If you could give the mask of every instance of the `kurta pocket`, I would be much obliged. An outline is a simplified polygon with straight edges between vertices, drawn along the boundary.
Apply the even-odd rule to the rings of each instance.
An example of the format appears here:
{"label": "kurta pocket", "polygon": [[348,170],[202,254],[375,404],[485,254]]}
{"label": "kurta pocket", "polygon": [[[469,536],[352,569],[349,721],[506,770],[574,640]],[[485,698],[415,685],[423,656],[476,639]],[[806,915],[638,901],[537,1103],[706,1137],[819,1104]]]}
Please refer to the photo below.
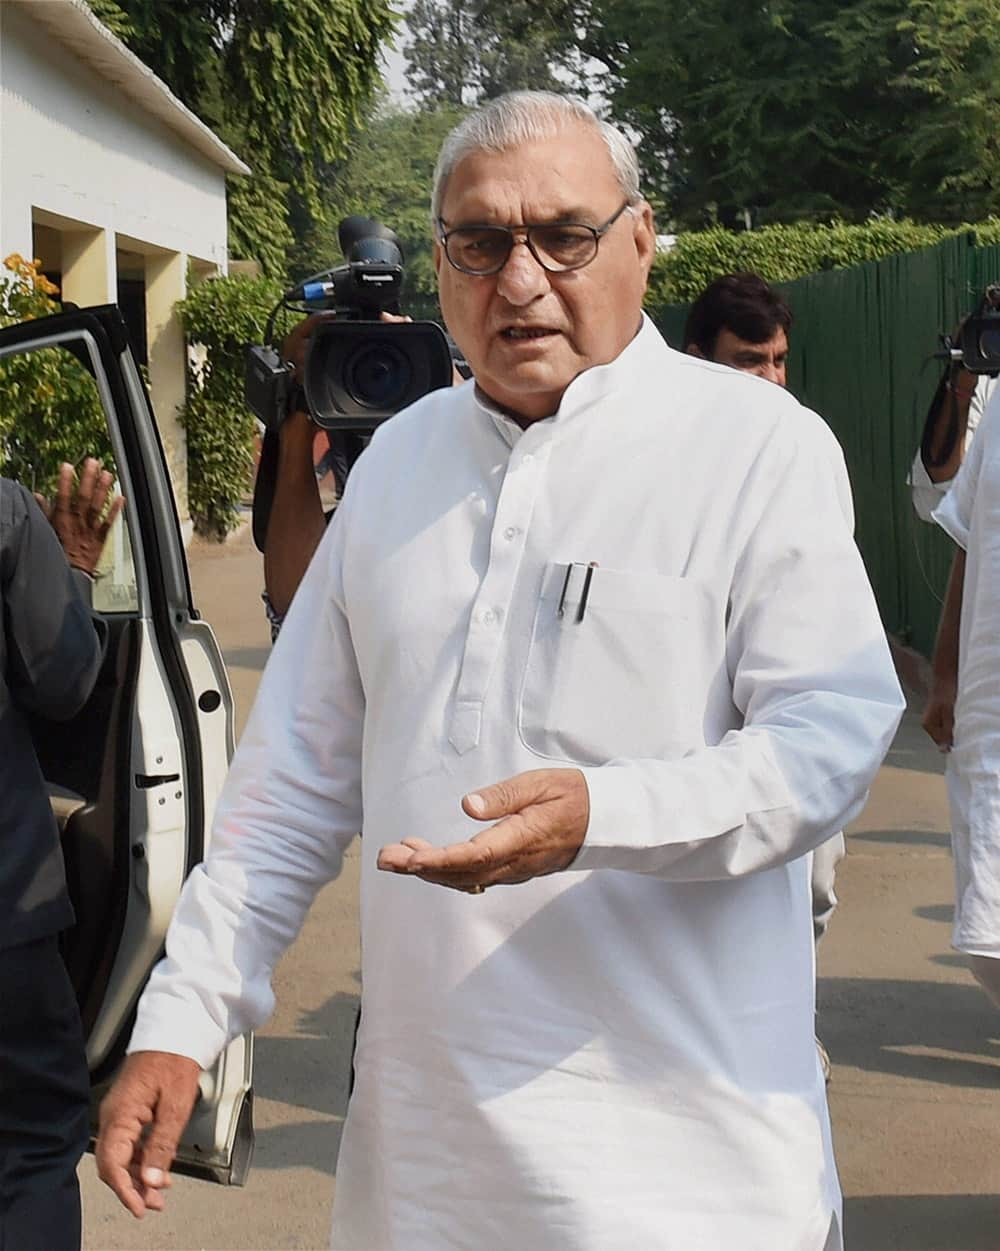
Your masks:
{"label": "kurta pocket", "polygon": [[697,580],[655,573],[561,564],[548,567],[535,619],[518,708],[519,734],[529,750],[546,757],[583,764],[602,764],[619,757],[674,758],[704,743],[703,718],[707,691],[705,658],[711,654],[712,600],[707,588]]}

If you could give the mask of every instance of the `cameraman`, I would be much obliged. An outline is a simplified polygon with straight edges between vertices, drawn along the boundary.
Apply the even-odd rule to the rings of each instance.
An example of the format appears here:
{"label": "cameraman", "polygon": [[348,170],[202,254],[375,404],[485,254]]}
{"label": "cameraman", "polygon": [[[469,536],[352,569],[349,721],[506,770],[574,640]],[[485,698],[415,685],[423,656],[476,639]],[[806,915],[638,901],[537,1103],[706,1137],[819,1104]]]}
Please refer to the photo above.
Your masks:
{"label": "cameraman", "polygon": [[[289,410],[280,426],[278,436],[276,481],[264,543],[265,606],[274,639],[279,630],[300,582],[319,543],[333,510],[324,513],[313,458],[317,428],[309,414],[302,385],[302,373],[310,342],[319,326],[336,318],[333,312],[314,313],[296,325],[283,343],[283,358],[294,366],[295,385]],[[338,499],[342,494],[348,473],[367,444],[369,436],[352,431],[328,431]],[[379,317],[385,323],[409,323],[412,317],[383,311]],[[462,363],[456,358],[452,382],[459,383],[463,380]]]}
{"label": "cameraman", "polygon": [[[916,452],[908,481],[915,511],[920,519],[931,523],[933,513],[947,495],[969,449],[986,408],[996,389],[996,378],[968,371],[960,361],[950,362],[929,407],[920,444]],[[952,748],[955,698],[957,689],[959,638],[965,569],[965,552],[960,548],[955,552],[932,657],[931,689],[922,716],[922,726],[941,751],[948,752]],[[952,336],[953,342],[961,338],[962,322]]]}
{"label": "cameraman", "polygon": [[[314,446],[317,429],[309,414],[302,385],[302,372],[310,341],[318,326],[336,318],[333,312],[312,314],[296,325],[283,343],[283,358],[294,366],[295,385],[289,410],[279,428],[276,479],[264,546],[265,607],[275,637],[289,608],[295,592],[322,537],[331,513],[324,513],[314,466]],[[347,475],[368,441],[354,431],[328,432],[338,499],[343,491]],[[411,318],[383,312],[380,318],[386,322],[404,322]]]}

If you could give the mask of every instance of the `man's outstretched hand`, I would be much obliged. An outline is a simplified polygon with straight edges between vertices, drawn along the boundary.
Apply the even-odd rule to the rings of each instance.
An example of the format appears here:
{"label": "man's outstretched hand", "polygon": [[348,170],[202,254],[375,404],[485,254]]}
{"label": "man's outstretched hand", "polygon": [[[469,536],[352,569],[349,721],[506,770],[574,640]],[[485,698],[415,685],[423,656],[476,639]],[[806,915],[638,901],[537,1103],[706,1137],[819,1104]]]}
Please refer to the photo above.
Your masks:
{"label": "man's outstretched hand", "polygon": [[95,458],[87,458],[82,467],[78,483],[74,491],[75,472],[72,465],[65,463],[61,466],[56,496],[52,503],[40,495],[34,496],[55,530],[70,565],[90,575],[95,573],[110,529],[124,506],[124,498],[117,497],[108,502],[115,478]]}
{"label": "man's outstretched hand", "polygon": [[422,839],[409,837],[380,849],[377,864],[381,870],[412,876],[461,891],[477,893],[480,887],[518,883],[566,869],[574,860],[584,840],[589,820],[589,794],[584,775],[577,769],[556,768],[529,771],[465,796],[461,804],[466,814],[477,820],[497,823],[466,841],[439,848]]}
{"label": "man's outstretched hand", "polygon": [[141,1219],[147,1211],[161,1211],[166,1201],[162,1192],[171,1185],[170,1170],[178,1144],[197,1097],[200,1066],[190,1058],[171,1053],[146,1051],[128,1055],[120,1074],[101,1105],[99,1132],[95,1151],[98,1174],[134,1216]]}

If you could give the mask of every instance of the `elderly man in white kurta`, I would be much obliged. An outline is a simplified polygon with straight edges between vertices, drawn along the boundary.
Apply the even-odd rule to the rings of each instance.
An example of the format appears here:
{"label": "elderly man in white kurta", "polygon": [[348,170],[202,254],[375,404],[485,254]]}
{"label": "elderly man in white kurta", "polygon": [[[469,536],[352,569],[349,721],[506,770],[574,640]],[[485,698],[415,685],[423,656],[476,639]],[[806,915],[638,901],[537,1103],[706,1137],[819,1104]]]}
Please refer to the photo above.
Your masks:
{"label": "elderly man in white kurta", "polygon": [[271,972],[320,886],[338,873],[347,844],[362,829],[363,1008],[354,1087],[338,1162],[332,1245],[342,1251],[800,1251],[840,1248],[839,1196],[824,1089],[813,1041],[813,958],[807,854],[857,813],[899,718],[902,702],[869,586],[845,517],[850,501],[842,457],[826,426],[778,387],[671,351],[640,310],[655,237],[629,144],[578,104],[532,92],[495,101],[458,127],[441,152],[433,208],[442,310],[476,380],[429,396],[382,427],[352,473],[345,498],[301,586],[270,662],[219,809],[210,856],[188,882],[161,965],[143,998],[126,1068],[103,1113],[98,1166],[133,1213],[162,1206],[165,1171],[198,1074],[230,1037],[265,1020],[272,1007]]}

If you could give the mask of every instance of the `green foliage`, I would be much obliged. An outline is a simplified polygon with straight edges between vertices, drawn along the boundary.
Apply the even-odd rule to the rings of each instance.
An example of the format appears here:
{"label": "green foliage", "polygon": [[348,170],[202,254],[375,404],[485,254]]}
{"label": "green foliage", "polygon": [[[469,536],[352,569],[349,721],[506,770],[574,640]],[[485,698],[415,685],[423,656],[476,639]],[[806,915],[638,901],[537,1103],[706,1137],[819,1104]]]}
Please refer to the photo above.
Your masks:
{"label": "green foliage", "polygon": [[280,297],[280,286],[265,278],[232,277],[209,280],[195,287],[177,308],[189,342],[202,348],[201,364],[189,367],[187,398],[180,419],[187,433],[189,507],[198,533],[220,540],[238,524],[240,503],[246,496],[252,480],[256,421],[243,402],[245,345],[262,340],[267,315]]}
{"label": "green foliage", "polygon": [[283,275],[290,238],[289,215],[294,204],[306,220],[323,219],[319,177],[327,164],[342,155],[362,109],[380,80],[378,61],[380,47],[392,33],[396,19],[389,0],[170,0],[89,0],[97,15],[108,19],[130,48],[253,168],[249,186],[232,178],[230,208],[233,252],[259,259],[268,274]]}
{"label": "green foliage", "polygon": [[847,223],[776,225],[753,231],[730,231],[720,227],[680,234],[673,249],[656,257],[647,294],[647,307],[692,302],[711,281],[722,274],[740,271],[754,272],[771,282],[786,282],[821,270],[838,269],[933,245],[949,235],[974,231],[981,245],[1000,241],[1000,219],[992,218],[983,223],[952,228],[936,224],[920,224],[909,221],[878,220],[865,225],[852,225]]}
{"label": "green foliage", "polygon": [[230,175],[227,180],[229,252],[234,257],[251,257],[259,262],[264,273],[280,279],[287,271],[289,255],[294,245],[294,235],[288,219],[288,187],[264,171],[250,178]]}
{"label": "green foliage", "polygon": [[1000,185],[995,176],[1000,150],[1000,0],[851,0],[831,7],[825,0],[767,0],[750,6],[727,0],[591,0],[580,5],[581,48],[605,67],[601,85],[614,116],[639,131],[646,180],[673,221],[690,226],[841,218],[862,222],[874,213],[956,223],[1000,210]]}
{"label": "green foliage", "polygon": [[405,17],[410,40],[404,46],[407,79],[411,92],[423,105],[460,107],[494,97],[506,91],[529,88],[567,91],[567,81],[555,73],[557,67],[575,67],[579,61],[574,20],[576,5],[570,0],[414,0]]}
{"label": "green foliage", "polygon": [[128,39],[133,33],[133,26],[127,15],[116,0],[89,0],[89,5],[95,15],[111,32],[124,41]]}
{"label": "green foliage", "polygon": [[983,217],[1000,209],[996,172],[1000,158],[1000,76],[996,73],[1000,51],[1000,0],[950,0],[946,5],[936,0],[910,0],[898,29],[914,51],[897,87],[907,100],[910,117],[916,116],[916,126],[906,126],[896,137],[899,157],[908,170],[907,193],[902,206],[911,214],[953,220]]}
{"label": "green foliage", "polygon": [[436,283],[432,259],[432,239],[429,211],[434,167],[443,137],[460,119],[465,110],[444,105],[438,109],[415,112],[386,107],[376,113],[354,137],[348,158],[329,171],[324,209],[325,226],[311,230],[296,253],[294,272],[300,277],[340,262],[335,227],[343,217],[356,214],[377,218],[399,235],[403,248],[406,271],[402,308],[412,311],[408,303],[436,301]]}
{"label": "green foliage", "polygon": [[[0,358],[0,471],[47,496],[53,494],[62,462],[78,464],[88,455],[98,456],[108,468],[114,469],[107,424],[103,407],[92,375],[76,357],[62,347],[53,346]],[[36,263],[13,254],[4,260],[5,275],[0,276],[0,327],[45,317],[60,311],[53,297],[59,290],[39,273]]]}

